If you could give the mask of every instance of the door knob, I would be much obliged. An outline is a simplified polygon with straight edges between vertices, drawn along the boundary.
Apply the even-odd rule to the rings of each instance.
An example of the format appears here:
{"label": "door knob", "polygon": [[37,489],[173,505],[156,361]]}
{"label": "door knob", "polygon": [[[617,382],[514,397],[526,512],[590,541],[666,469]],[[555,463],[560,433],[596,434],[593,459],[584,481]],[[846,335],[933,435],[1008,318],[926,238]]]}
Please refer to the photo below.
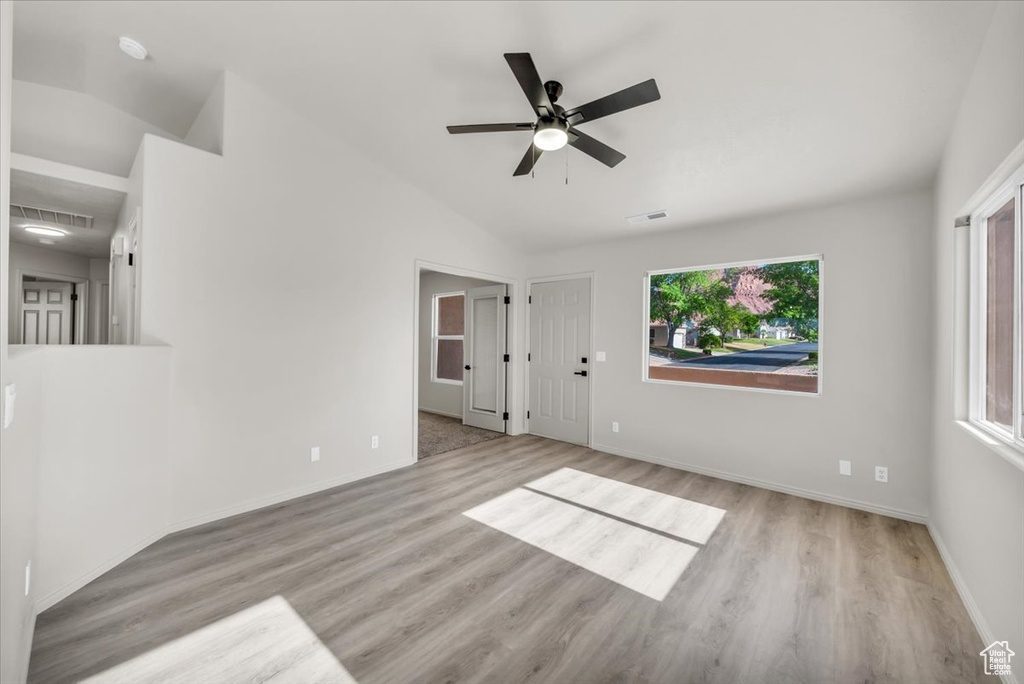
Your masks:
{"label": "door knob", "polygon": [[471,370],[471,366],[469,365],[465,365],[464,368],[466,371]]}
{"label": "door knob", "polygon": [[586,370],[581,370],[583,371],[578,371],[574,372],[574,375],[582,376],[583,377],[587,377],[588,374]]}

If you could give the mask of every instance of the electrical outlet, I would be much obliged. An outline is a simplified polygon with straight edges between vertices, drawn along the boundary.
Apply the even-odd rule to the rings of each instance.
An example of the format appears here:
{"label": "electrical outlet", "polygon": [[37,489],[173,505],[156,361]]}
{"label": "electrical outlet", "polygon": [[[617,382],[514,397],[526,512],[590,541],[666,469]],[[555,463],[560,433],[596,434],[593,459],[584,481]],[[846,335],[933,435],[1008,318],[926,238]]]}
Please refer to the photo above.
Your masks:
{"label": "electrical outlet", "polygon": [[884,466],[876,466],[875,471],[875,480],[879,482],[888,483],[888,468]]}
{"label": "electrical outlet", "polygon": [[849,476],[851,475],[851,462],[847,460],[839,460],[839,471],[840,475]]}
{"label": "electrical outlet", "polygon": [[310,458],[311,462],[316,462],[320,460],[320,447],[312,447],[310,451]]}
{"label": "electrical outlet", "polygon": [[25,581],[24,590],[25,596],[28,596],[30,592],[31,582],[31,560],[26,564],[25,571]]}
{"label": "electrical outlet", "polygon": [[371,437],[371,448],[376,450],[379,446],[379,436],[375,435]]}
{"label": "electrical outlet", "polygon": [[618,433],[619,431],[619,423],[617,422],[612,422],[612,424],[611,428],[613,433]]}

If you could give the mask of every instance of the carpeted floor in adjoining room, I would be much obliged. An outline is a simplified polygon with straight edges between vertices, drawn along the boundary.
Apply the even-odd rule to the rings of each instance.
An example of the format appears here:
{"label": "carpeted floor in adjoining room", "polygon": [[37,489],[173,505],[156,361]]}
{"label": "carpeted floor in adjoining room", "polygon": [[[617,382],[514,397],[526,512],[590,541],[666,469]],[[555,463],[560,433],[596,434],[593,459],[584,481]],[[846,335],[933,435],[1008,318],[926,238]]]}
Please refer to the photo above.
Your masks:
{"label": "carpeted floor in adjoining room", "polygon": [[419,416],[418,452],[420,459],[501,437],[505,434],[474,427],[463,425],[461,419],[420,411]]}

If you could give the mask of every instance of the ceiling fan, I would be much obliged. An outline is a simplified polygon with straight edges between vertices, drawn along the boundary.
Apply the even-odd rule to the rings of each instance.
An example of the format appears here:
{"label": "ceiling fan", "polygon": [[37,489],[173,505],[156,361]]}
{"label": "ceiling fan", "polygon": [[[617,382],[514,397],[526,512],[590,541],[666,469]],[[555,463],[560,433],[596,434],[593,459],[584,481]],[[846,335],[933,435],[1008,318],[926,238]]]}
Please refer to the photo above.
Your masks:
{"label": "ceiling fan", "polygon": [[446,126],[450,134],[533,131],[533,141],[513,174],[519,176],[529,174],[543,152],[558,150],[568,144],[610,167],[616,167],[626,156],[575,128],[584,123],[658,100],[660,96],[655,80],[651,79],[575,108],[567,110],[555,103],[563,92],[563,85],[556,81],[542,82],[529,53],[505,53],[505,58],[538,117],[535,123],[486,124]]}

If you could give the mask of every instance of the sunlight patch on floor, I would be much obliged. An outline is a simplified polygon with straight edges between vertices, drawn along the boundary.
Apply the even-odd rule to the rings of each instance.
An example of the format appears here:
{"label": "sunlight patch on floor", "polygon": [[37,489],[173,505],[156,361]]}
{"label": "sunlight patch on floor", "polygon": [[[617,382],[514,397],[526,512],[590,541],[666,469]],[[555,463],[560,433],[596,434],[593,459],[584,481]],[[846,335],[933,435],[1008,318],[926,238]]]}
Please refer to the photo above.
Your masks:
{"label": "sunlight patch on floor", "polygon": [[465,512],[466,516],[658,601],[663,600],[698,551],[697,547],[520,487]]}
{"label": "sunlight patch on floor", "polygon": [[569,468],[563,468],[544,477],[526,484],[526,488],[545,493],[691,542],[705,545],[725,515],[726,510]]}
{"label": "sunlight patch on floor", "polygon": [[241,682],[253,684],[358,684],[283,597],[275,596],[256,605],[218,621],[84,680],[80,684],[183,684]]}

